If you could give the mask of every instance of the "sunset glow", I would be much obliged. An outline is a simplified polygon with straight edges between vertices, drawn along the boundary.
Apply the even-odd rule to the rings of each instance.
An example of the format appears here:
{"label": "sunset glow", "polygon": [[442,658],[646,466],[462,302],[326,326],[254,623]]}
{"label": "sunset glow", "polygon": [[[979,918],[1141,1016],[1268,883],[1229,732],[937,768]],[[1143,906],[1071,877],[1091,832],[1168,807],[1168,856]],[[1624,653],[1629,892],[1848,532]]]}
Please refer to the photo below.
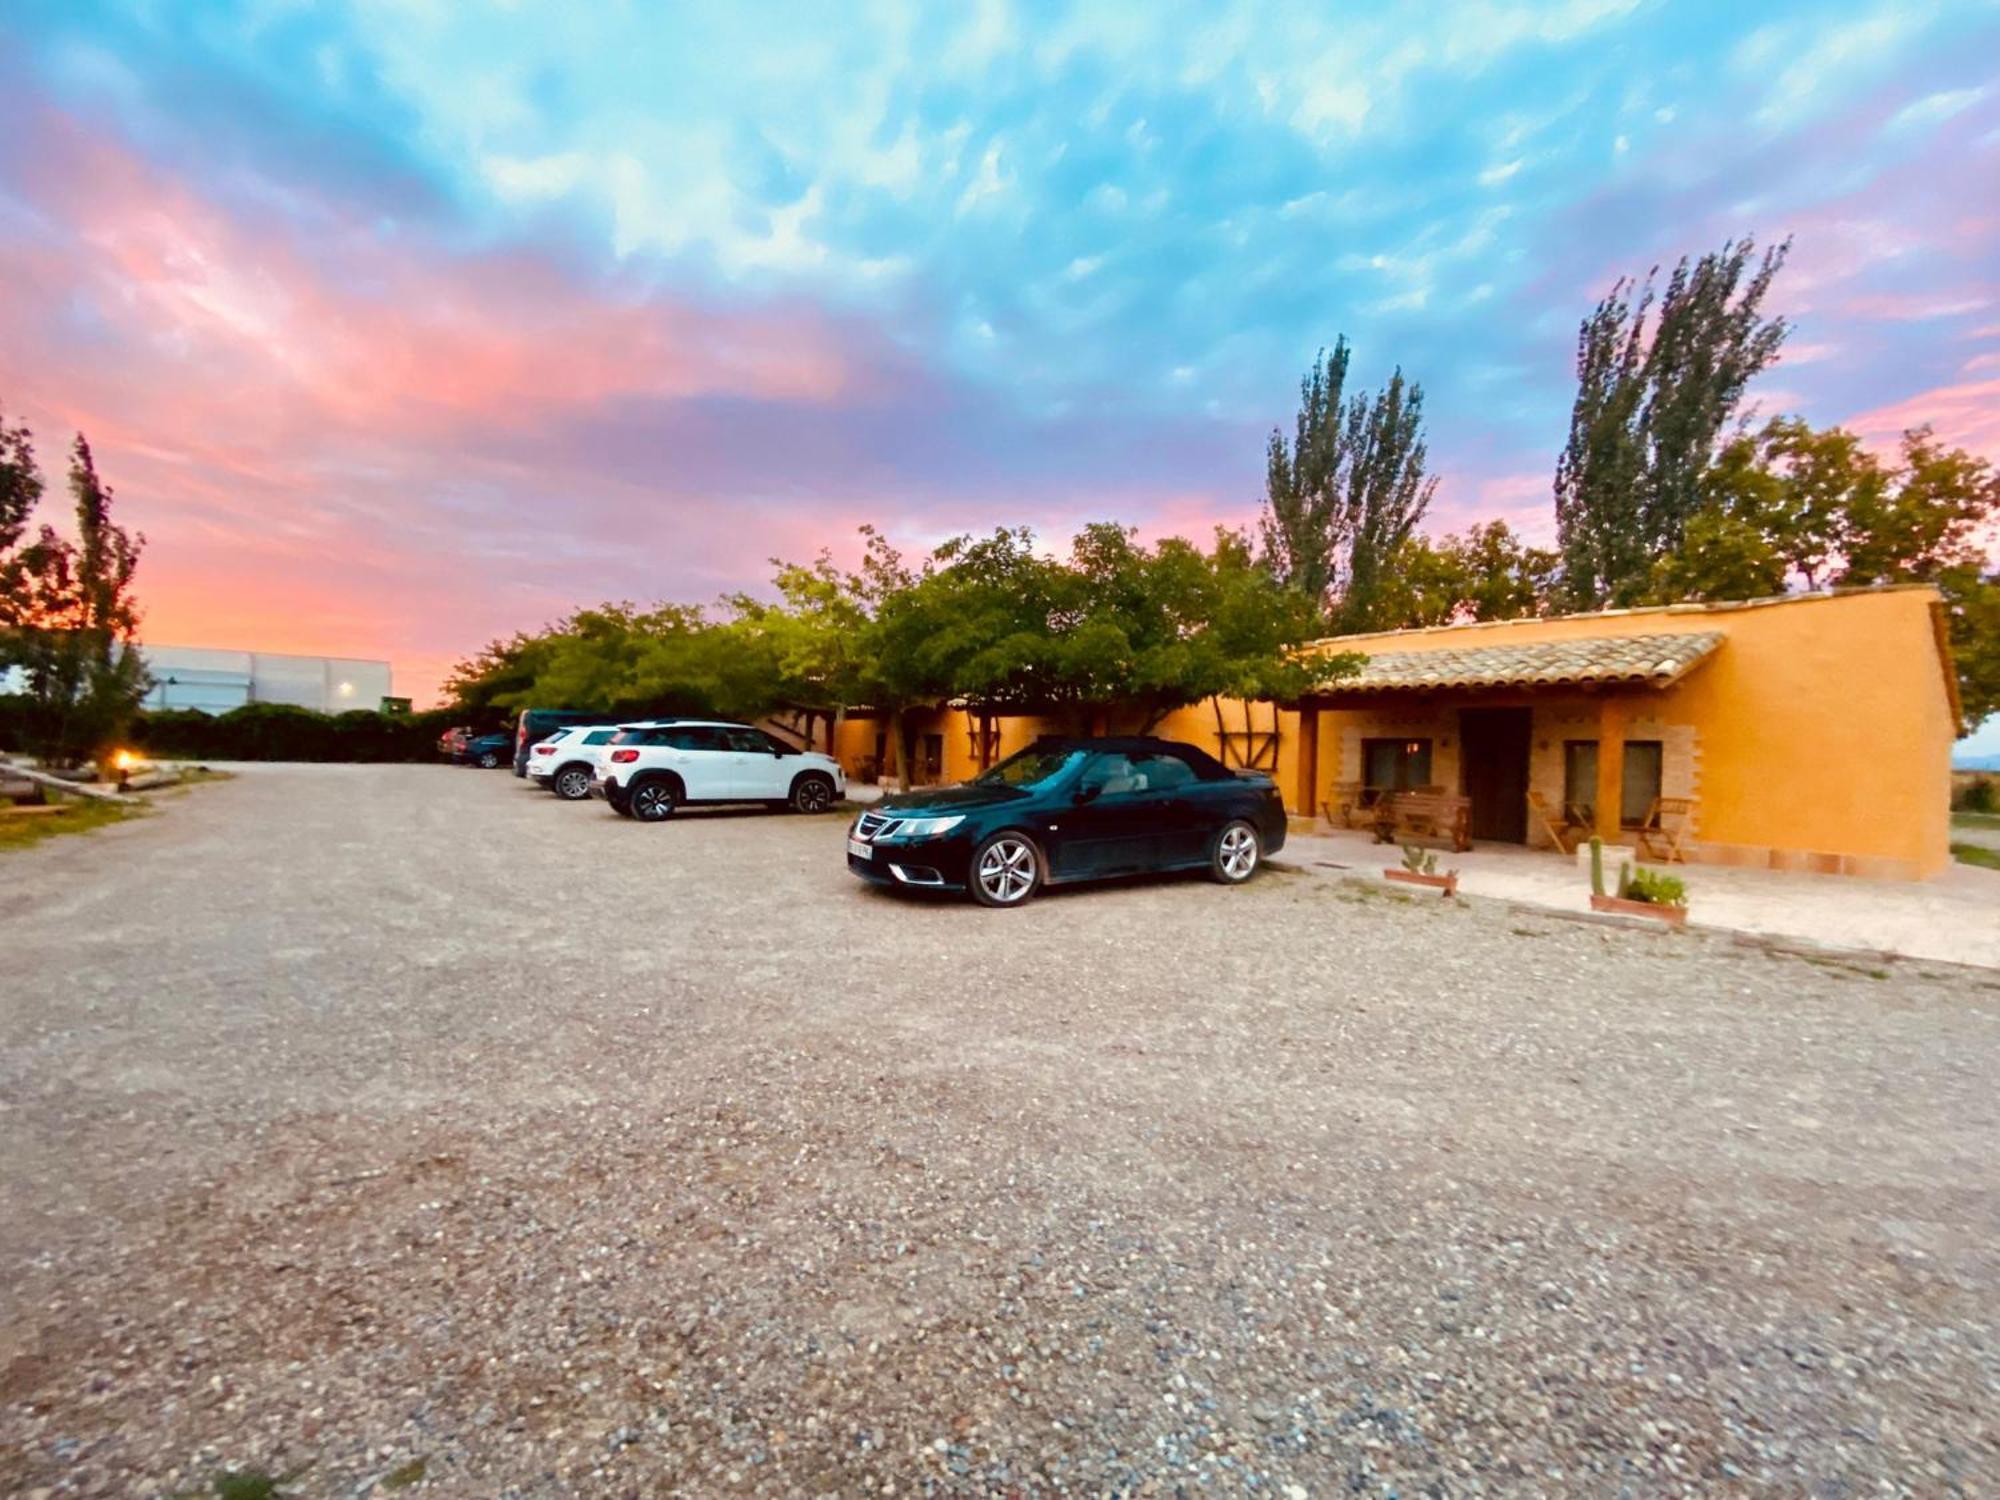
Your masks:
{"label": "sunset glow", "polygon": [[1123,5],[884,8],[831,25],[819,6],[779,21],[763,7],[435,5],[13,5],[0,20],[0,408],[31,425],[50,469],[80,427],[147,547],[138,587],[153,640],[392,660],[399,690],[426,702],[452,659],[600,598],[699,599],[762,583],[770,557],[848,548],[865,521],[918,548],[957,530],[1121,519],[1154,536],[1254,518],[1269,427],[1289,421],[1300,371],[1343,331],[1371,384],[1398,364],[1428,387],[1432,459],[1444,476],[1433,530],[1495,515],[1545,536],[1577,320],[1617,276],[1748,233],[1796,243],[1770,304],[1798,326],[1760,401],[1888,444],[1912,424],[2000,459],[2000,20],[1991,4],[1639,4],[1632,0],[1440,1],[1307,19],[1296,6],[1201,7],[1178,19]]}

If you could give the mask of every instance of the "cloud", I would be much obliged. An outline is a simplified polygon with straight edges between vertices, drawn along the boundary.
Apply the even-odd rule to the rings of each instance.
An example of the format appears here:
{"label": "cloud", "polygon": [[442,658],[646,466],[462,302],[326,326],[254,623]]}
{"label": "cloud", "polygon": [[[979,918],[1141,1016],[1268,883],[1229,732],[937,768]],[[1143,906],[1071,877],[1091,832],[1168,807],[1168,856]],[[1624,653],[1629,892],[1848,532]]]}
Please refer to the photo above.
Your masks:
{"label": "cloud", "polygon": [[1989,5],[1793,0],[1701,19],[1626,0],[1439,0],[1337,15],[1257,0],[1175,17],[1124,4],[861,7],[831,26],[818,6],[508,9],[359,0],[353,7],[38,7],[0,24],[0,394],[48,433],[87,426],[154,545],[145,594],[159,622],[293,648],[438,660],[597,596],[701,595],[757,583],[769,554],[808,551],[864,518],[918,539],[1020,518],[1062,533],[1083,517],[1117,516],[1155,532],[1255,514],[1265,433],[1290,419],[1299,371],[1341,332],[1354,339],[1356,383],[1376,386],[1397,366],[1426,385],[1443,525],[1495,515],[1546,534],[1549,473],[1568,415],[1575,322],[1616,276],[1747,232],[1798,237],[1773,302],[1798,321],[1781,393],[1819,422],[1924,409],[1979,434],[2000,214],[1964,185],[1991,180],[2000,102],[1981,66],[2000,41]]}
{"label": "cloud", "polygon": [[1965,448],[2000,465],[2000,379],[1960,383],[1929,389],[1856,415],[1846,424],[1867,440],[1886,446],[1894,443],[1905,430],[1928,425],[1945,445]]}

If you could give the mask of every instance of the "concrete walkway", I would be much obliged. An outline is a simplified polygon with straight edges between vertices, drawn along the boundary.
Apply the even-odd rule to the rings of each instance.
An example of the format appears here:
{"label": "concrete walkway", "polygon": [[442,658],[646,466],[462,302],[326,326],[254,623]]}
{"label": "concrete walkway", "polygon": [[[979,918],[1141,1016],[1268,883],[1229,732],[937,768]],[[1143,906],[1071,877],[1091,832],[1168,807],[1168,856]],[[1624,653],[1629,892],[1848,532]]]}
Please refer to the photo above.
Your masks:
{"label": "concrete walkway", "polygon": [[[1935,880],[1923,883],[1872,882],[1846,877],[1745,870],[1698,864],[1672,867],[1688,884],[1691,924],[1847,949],[1871,949],[1912,957],[2000,968],[2000,871],[1955,864]],[[1439,850],[1438,869],[1460,871],[1460,893],[1577,912],[1589,911],[1589,871],[1571,859],[1516,846],[1485,844],[1463,854]],[[1377,844],[1363,831],[1292,834],[1281,861],[1342,866],[1379,881],[1382,868],[1401,864],[1397,847]]]}

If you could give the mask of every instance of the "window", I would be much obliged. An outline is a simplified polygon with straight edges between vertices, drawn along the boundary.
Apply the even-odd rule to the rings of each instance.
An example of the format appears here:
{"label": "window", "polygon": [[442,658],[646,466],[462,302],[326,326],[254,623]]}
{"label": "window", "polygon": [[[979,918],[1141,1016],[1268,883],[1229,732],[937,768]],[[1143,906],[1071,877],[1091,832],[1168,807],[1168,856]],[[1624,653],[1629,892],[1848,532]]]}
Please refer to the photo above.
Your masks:
{"label": "window", "polygon": [[1197,779],[1192,769],[1184,760],[1172,755],[1106,753],[1095,756],[1083,779],[1084,784],[1101,786],[1101,795],[1111,796],[1170,790],[1191,784]]}
{"label": "window", "polygon": [[649,744],[684,751],[717,751],[728,748],[721,730],[713,726],[677,726],[650,731]]}
{"label": "window", "polygon": [[769,736],[755,729],[729,729],[722,732],[727,748],[739,752],[766,755],[774,754],[778,748],[776,742]]}
{"label": "window", "polygon": [[[1663,742],[1648,740],[1629,740],[1624,745],[1620,815],[1621,827],[1637,827],[1643,822],[1655,799],[1661,795],[1663,760]],[[1594,823],[1597,792],[1598,742],[1594,740],[1565,741],[1564,776],[1564,802],[1576,817],[1587,823]]]}
{"label": "window", "polygon": [[1122,753],[1105,753],[1093,756],[1082,777],[1081,786],[1096,786],[1102,796],[1117,796],[1144,789],[1143,777],[1133,759]]}
{"label": "window", "polygon": [[942,734],[928,733],[923,736],[923,752],[922,761],[926,779],[935,780],[942,777],[943,770],[944,739]]}
{"label": "window", "polygon": [[1193,768],[1180,757],[1162,754],[1143,758],[1143,766],[1148,789],[1153,791],[1174,790],[1194,783],[1197,779]]}
{"label": "window", "polygon": [[589,746],[595,746],[605,744],[613,738],[615,731],[609,730],[596,730],[588,733],[582,738],[582,743]]}
{"label": "window", "polygon": [[1055,777],[1076,761],[1081,752],[1069,749],[1029,746],[1000,762],[975,779],[980,784],[1025,788],[1041,784]]}
{"label": "window", "polygon": [[1394,739],[1372,738],[1363,740],[1364,787],[1368,792],[1403,791],[1432,784],[1432,741],[1427,738]]}

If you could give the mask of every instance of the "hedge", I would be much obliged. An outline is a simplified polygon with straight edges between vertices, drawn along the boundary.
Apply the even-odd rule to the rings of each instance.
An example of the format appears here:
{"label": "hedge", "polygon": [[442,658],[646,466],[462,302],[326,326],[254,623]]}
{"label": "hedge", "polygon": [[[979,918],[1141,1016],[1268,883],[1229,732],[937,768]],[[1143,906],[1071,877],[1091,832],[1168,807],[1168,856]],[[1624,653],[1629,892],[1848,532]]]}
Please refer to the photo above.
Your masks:
{"label": "hedge", "polygon": [[[425,761],[437,758],[436,741],[446,729],[467,722],[463,711],[448,710],[392,715],[366,709],[331,715],[281,704],[250,704],[216,716],[193,710],[140,711],[134,715],[124,741],[132,748],[158,758],[182,760],[275,760],[349,762]],[[28,699],[0,694],[0,749],[21,749],[25,745]],[[497,724],[479,726],[499,731],[508,726]]]}

